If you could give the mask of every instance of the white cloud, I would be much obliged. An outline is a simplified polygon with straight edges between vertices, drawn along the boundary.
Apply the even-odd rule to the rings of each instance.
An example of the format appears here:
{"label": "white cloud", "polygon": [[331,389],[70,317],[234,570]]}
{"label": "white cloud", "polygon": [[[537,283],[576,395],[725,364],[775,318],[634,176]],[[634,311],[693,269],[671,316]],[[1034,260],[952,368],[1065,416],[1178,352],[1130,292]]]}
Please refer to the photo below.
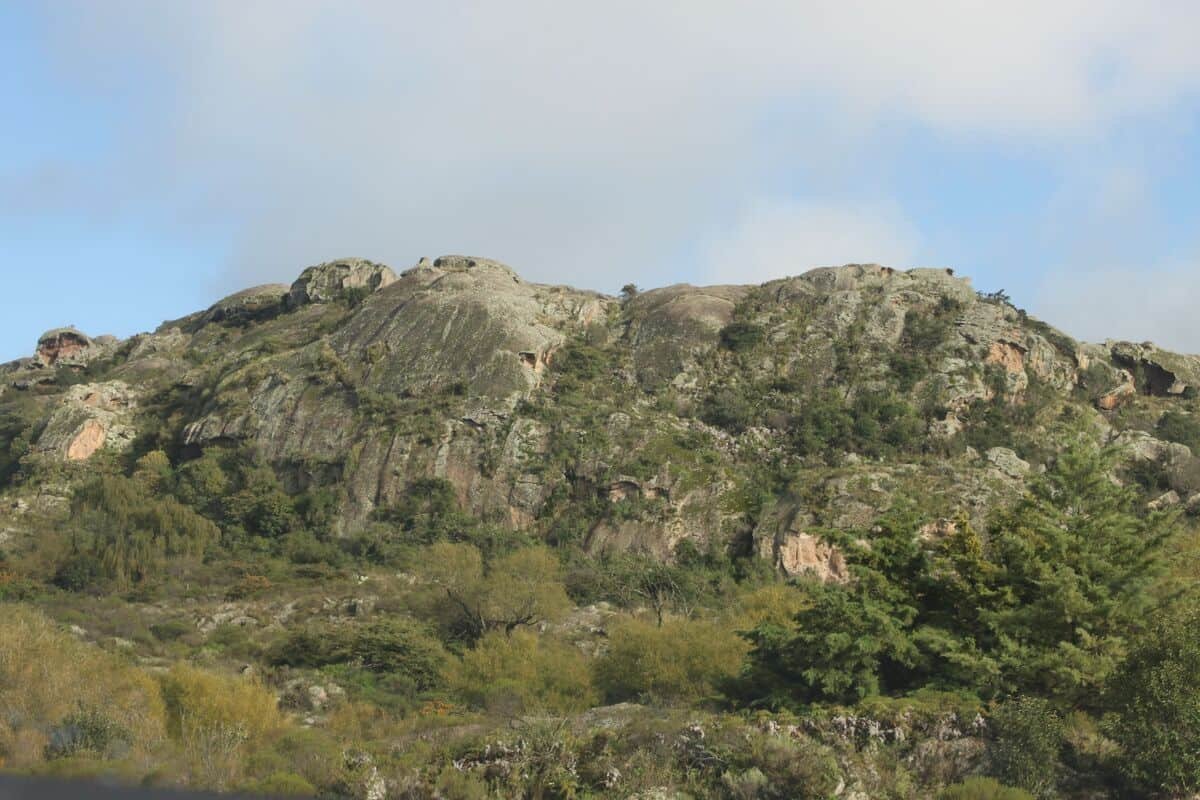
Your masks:
{"label": "white cloud", "polygon": [[227,288],[292,276],[304,264],[353,253],[398,263],[450,250],[506,259],[530,277],[614,289],[629,278],[648,285],[678,276],[680,256],[749,207],[734,229],[709,247],[710,271],[740,252],[758,265],[907,259],[914,239],[898,215],[753,205],[787,170],[820,176],[822,183],[788,188],[817,197],[846,177],[840,171],[855,162],[855,148],[878,147],[874,124],[900,118],[951,136],[1021,141],[1064,149],[1131,116],[1159,112],[1200,89],[1200,5],[1190,2],[929,0],[904,3],[784,0],[569,3],[543,1],[431,3],[312,0],[181,2],[83,0],[47,15],[60,71],[124,115],[110,163],[78,180],[105,187],[103,209],[158,207],[164,225],[229,227],[235,239],[224,279]]}
{"label": "white cloud", "polygon": [[702,253],[701,282],[707,284],[730,283],[759,283],[776,278],[799,274],[815,267],[857,263],[878,263],[902,268],[911,264],[918,236],[905,224],[886,214],[866,209],[825,208],[793,203],[764,203],[754,205],[742,214],[736,225],[709,243]]}
{"label": "white cloud", "polygon": [[1195,310],[1200,291],[1200,262],[1187,267],[1148,270],[1114,269],[1095,270],[1085,274],[1058,273],[1046,280],[1041,287],[1033,307],[1038,316],[1084,341],[1120,339],[1138,342],[1151,341],[1164,348],[1189,353],[1200,353],[1200,330],[1196,323]]}

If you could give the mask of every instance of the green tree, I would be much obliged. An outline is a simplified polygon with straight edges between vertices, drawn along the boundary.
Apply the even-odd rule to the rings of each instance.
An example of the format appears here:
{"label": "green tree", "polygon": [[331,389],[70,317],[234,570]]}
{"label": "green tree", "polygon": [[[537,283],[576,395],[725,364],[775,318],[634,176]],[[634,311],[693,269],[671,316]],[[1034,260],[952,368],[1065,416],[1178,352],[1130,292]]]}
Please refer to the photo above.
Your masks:
{"label": "green tree", "polygon": [[486,565],[478,548],[466,543],[438,543],[425,550],[426,577],[436,589],[428,599],[433,617],[440,617],[452,634],[475,640],[496,629],[510,634],[518,628],[554,619],[571,606],[563,584],[559,560],[544,547],[528,547],[500,556]]}
{"label": "green tree", "polygon": [[[152,495],[141,482],[119,476],[102,476],[80,487],[73,498],[71,519],[72,557],[86,554],[93,558],[107,577],[122,585],[144,581],[165,559],[185,556],[198,556],[219,538],[219,531],[214,524],[172,498]],[[69,575],[78,577],[78,566],[70,568]]]}
{"label": "green tree", "polygon": [[1123,769],[1130,778],[1142,787],[1176,796],[1191,795],[1200,789],[1200,607],[1190,605],[1162,617],[1134,644],[1129,655],[1110,680],[1107,699],[1115,714],[1105,720],[1105,732],[1123,747]]}
{"label": "green tree", "polygon": [[992,629],[1010,688],[1034,691],[1081,703],[1095,697],[1123,653],[1127,632],[1136,628],[1155,602],[1149,590],[1165,565],[1165,545],[1178,531],[1175,515],[1146,512],[1134,488],[1117,486],[1111,477],[1118,454],[1081,440],[1060,454],[1053,468],[1033,482],[1026,497],[997,521],[992,532],[998,601],[983,616]]}
{"label": "green tree", "polygon": [[1061,718],[1049,702],[1041,698],[1025,696],[1012,699],[1000,705],[991,716],[990,723],[994,736],[990,749],[991,766],[995,775],[1006,784],[1024,789],[1041,798],[1052,797],[1055,793],[1060,754],[1064,739],[1064,726]]}

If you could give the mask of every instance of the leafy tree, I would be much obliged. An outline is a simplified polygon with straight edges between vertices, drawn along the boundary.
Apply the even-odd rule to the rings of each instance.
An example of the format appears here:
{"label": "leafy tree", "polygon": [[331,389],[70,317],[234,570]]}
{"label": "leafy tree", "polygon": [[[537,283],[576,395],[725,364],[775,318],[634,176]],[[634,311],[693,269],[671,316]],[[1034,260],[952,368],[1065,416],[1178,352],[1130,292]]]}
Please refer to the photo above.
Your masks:
{"label": "leafy tree", "polygon": [[443,478],[421,478],[410,483],[397,503],[376,513],[375,518],[399,526],[405,540],[417,544],[430,544],[440,541],[461,539],[460,531],[473,525],[474,521],[460,511],[457,495],[452,484]]}
{"label": "leafy tree", "polygon": [[390,617],[364,626],[350,637],[347,648],[348,656],[368,671],[404,676],[420,692],[440,686],[447,656],[440,643],[427,632],[422,625],[410,619],[399,617]]}
{"label": "leafy tree", "polygon": [[77,583],[81,573],[76,559],[82,554],[93,558],[107,577],[121,584],[136,583],[145,580],[165,559],[183,556],[198,556],[220,536],[215,525],[172,498],[151,495],[142,483],[119,476],[102,476],[78,488],[73,499],[71,520],[72,556],[59,573],[64,585]]}
{"label": "leafy tree", "polygon": [[425,576],[437,588],[430,599],[434,616],[440,616],[452,633],[474,640],[493,630],[499,630],[509,634],[521,627],[556,618],[571,606],[562,582],[559,560],[543,547],[527,547],[494,559],[486,567],[479,549],[469,544],[439,542],[424,552]]}
{"label": "leafy tree", "polygon": [[1115,485],[1110,478],[1114,454],[1086,444],[1077,444],[1065,451],[1047,474],[1034,480],[1028,495],[999,518],[986,543],[960,518],[953,534],[934,544],[922,541],[918,516],[899,506],[861,541],[845,535],[837,542],[849,559],[854,579],[847,584],[810,586],[811,603],[797,614],[792,625],[763,624],[746,634],[753,645],[750,662],[735,692],[746,702],[782,705],[825,700],[848,702],[877,693],[901,693],[923,688],[963,688],[990,695],[1027,691],[1074,703],[1092,702],[1124,650],[1126,635],[1153,607],[1152,582],[1161,572],[1166,544],[1176,530],[1173,517],[1144,511],[1134,490]]}
{"label": "leafy tree", "polygon": [[719,335],[722,346],[734,352],[741,352],[751,349],[763,341],[765,337],[765,332],[761,326],[745,321],[734,321],[722,328]]}
{"label": "leafy tree", "polygon": [[1123,770],[1134,782],[1146,788],[1176,796],[1191,795],[1200,789],[1200,626],[1200,609],[1193,605],[1163,616],[1134,644],[1129,655],[1110,680],[1107,699],[1115,714],[1105,721],[1105,732],[1123,747]]}

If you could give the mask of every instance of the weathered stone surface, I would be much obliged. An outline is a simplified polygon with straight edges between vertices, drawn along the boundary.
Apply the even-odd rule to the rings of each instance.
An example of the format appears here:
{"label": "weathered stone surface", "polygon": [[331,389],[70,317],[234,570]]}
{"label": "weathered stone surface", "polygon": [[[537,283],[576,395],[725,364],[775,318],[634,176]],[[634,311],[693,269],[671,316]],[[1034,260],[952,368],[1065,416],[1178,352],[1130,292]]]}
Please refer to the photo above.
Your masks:
{"label": "weathered stone surface", "polygon": [[381,289],[396,281],[396,275],[389,267],[362,259],[351,258],[329,262],[307,268],[287,291],[287,305],[293,308],[309,303],[329,303],[350,290],[360,289],[370,293]]}
{"label": "weathered stone surface", "polygon": [[335,352],[348,362],[363,363],[364,383],[377,391],[396,394],[428,391],[436,387],[462,383],[469,394],[512,400],[539,384],[544,370],[569,333],[601,315],[606,299],[596,294],[523,282],[510,268],[493,261],[452,256],[437,259],[432,266],[411,270],[376,296],[374,302],[364,305],[330,341]]}
{"label": "weathered stone surface", "polygon": [[748,287],[722,286],[700,288],[683,284],[643,292],[626,303],[630,321],[627,337],[633,351],[634,365],[638,380],[648,388],[681,376],[697,356],[716,345],[720,330],[731,321],[736,304],[748,293]]}
{"label": "weathered stone surface", "polygon": [[34,448],[36,452],[67,461],[85,461],[102,448],[120,450],[128,447],[137,434],[132,424],[132,413],[137,405],[137,395],[128,385],[118,381],[77,385],[70,388],[59,405],[50,417]]}
{"label": "weathered stone surface", "polygon": [[81,367],[110,353],[116,340],[111,337],[105,337],[95,340],[73,327],[49,330],[39,338],[35,355],[29,365],[33,368],[56,367]]}
{"label": "weathered stone surface", "polygon": [[[845,560],[818,536],[826,528],[869,533],[897,497],[921,497],[925,522],[967,516],[975,526],[1024,489],[1031,467],[1006,447],[981,455],[954,439],[978,426],[985,411],[1036,410],[1014,447],[1044,433],[1052,450],[1067,409],[1090,416],[1103,440],[1131,414],[1103,415],[1086,406],[1128,403],[1156,412],[1190,389],[1189,360],[1152,349],[1078,344],[996,298],[984,299],[947,270],[900,271],[869,264],[824,269],[754,287],[665,287],[620,301],[594,292],[528,283],[502,263],[465,255],[422,261],[398,277],[377,263],[344,260],[311,268],[289,289],[276,285],[249,290],[123,344],[61,336],[37,359],[5,366],[3,385],[47,423],[34,453],[81,460],[130,441],[134,407],[85,402],[57,367],[90,352],[114,354],[102,375],[165,420],[189,456],[214,446],[246,445],[274,467],[289,492],[324,486],[334,490],[339,511],[333,532],[352,533],[369,524],[373,511],[400,503],[418,479],[443,478],[471,515],[536,535],[559,536],[562,510],[586,497],[587,521],[570,520],[570,537],[591,554],[633,550],[670,560],[683,540],[705,548],[747,545],[790,575],[811,571],[823,580],[844,580]],[[778,401],[789,394],[845,386],[847,404],[878,390],[930,415],[928,433],[947,456],[905,463],[896,453],[797,453],[789,444],[804,410]],[[1129,435],[1126,446],[1161,464],[1179,501],[1192,503],[1200,473],[1190,452],[1149,437]],[[586,342],[600,374],[580,392],[551,368],[573,342]],[[747,510],[747,478],[759,464],[777,465],[793,484],[763,507]],[[727,390],[753,407],[745,428],[722,427],[703,412]],[[758,343],[745,348],[720,339],[736,314]],[[906,335],[916,323],[936,323],[917,349]],[[355,288],[370,293],[362,303],[332,302]],[[902,359],[917,367],[910,385],[897,381]],[[935,540],[947,531],[933,521],[921,534]],[[1146,366],[1170,372],[1170,382]]]}
{"label": "weathered stone surface", "polygon": [[984,454],[986,460],[1001,473],[1009,478],[1018,479],[1022,478],[1030,472],[1031,467],[1029,463],[1019,458],[1015,452],[1008,448],[1000,447],[993,447]]}
{"label": "weathered stone surface", "polygon": [[1200,388],[1200,357],[1175,354],[1161,350],[1151,343],[1109,342],[1113,360],[1132,374],[1138,391],[1144,394],[1156,396],[1180,396],[1196,393]]}
{"label": "weathered stone surface", "polygon": [[290,290],[288,286],[281,284],[268,284],[241,291],[222,299],[207,310],[201,318],[201,323],[240,324],[270,317],[283,309]]}

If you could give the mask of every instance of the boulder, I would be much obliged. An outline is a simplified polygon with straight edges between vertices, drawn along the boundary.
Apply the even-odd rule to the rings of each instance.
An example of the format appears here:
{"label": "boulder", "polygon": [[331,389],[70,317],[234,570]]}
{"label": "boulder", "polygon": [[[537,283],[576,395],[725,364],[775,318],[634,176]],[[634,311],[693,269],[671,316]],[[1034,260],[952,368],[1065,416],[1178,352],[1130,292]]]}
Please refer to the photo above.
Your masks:
{"label": "boulder", "polygon": [[994,468],[1007,477],[1014,479],[1024,478],[1029,472],[1031,468],[1029,463],[1019,458],[1012,449],[1001,447],[994,447],[985,452],[985,458]]}
{"label": "boulder", "polygon": [[66,327],[51,330],[43,334],[38,341],[35,355],[29,365],[33,368],[66,367],[81,367],[110,353],[117,341],[111,337],[101,337],[95,340],[73,327]]}
{"label": "boulder", "polygon": [[282,284],[268,284],[238,292],[219,301],[208,309],[200,319],[201,324],[215,323],[233,325],[269,318],[283,309],[291,288]]}
{"label": "boulder", "polygon": [[132,418],[138,399],[136,392],[122,381],[112,381],[103,383],[77,385],[70,388],[52,414],[34,447],[34,451],[63,461],[86,461],[101,449],[122,450],[129,447],[136,436]]}
{"label": "boulder", "polygon": [[387,266],[362,259],[351,258],[329,262],[307,268],[293,284],[287,294],[287,306],[294,308],[310,303],[331,303],[351,290],[361,290],[372,293],[397,281],[395,273]]}

